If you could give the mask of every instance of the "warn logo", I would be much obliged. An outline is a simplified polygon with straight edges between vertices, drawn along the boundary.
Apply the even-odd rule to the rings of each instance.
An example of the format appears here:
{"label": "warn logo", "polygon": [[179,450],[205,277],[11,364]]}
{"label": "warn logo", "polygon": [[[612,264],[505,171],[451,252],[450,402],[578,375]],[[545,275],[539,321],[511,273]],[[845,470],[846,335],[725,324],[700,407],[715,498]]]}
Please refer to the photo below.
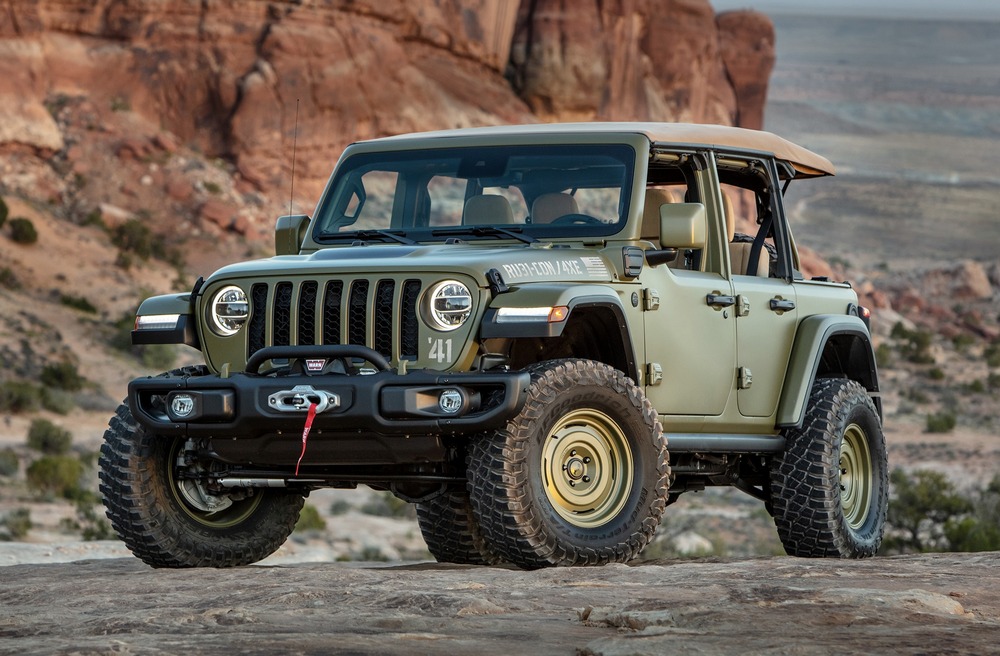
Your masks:
{"label": "warn logo", "polygon": [[322,372],[327,362],[327,359],[305,359],[307,372]]}

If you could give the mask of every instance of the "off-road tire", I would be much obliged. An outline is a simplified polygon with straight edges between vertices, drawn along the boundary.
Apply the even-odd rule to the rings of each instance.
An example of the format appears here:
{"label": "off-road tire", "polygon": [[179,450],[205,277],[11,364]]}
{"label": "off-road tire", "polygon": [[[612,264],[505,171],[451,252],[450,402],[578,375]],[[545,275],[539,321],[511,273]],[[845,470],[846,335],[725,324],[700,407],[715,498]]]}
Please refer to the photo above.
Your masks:
{"label": "off-road tire", "polygon": [[[136,556],[152,567],[228,567],[246,565],[263,559],[279,548],[293,530],[304,502],[302,495],[271,489],[253,490],[253,500],[245,514],[224,525],[198,521],[186,510],[171,487],[172,454],[176,452],[178,438],[153,435],[136,423],[127,404],[123,403],[109,422],[99,457],[100,487],[107,515],[116,533]],[[204,367],[188,367],[165,373],[164,377],[179,377],[206,374]]]}
{"label": "off-road tire", "polygon": [[[469,458],[468,481],[472,509],[490,549],[506,561],[527,569],[551,566],[592,565],[630,561],[651,541],[666,505],[669,471],[666,443],[655,411],[638,386],[621,372],[605,364],[587,360],[571,359],[544,362],[530,367],[531,381],[524,407],[504,428],[474,440]],[[575,444],[583,445],[580,453],[591,453],[586,470],[580,460],[570,460],[566,476],[576,475],[582,491],[597,489],[607,492],[607,503],[579,511],[570,503],[577,500],[567,480],[557,479],[560,461],[576,454]],[[613,448],[601,452],[602,439]],[[592,471],[587,484],[581,472]]]}
{"label": "off-road tire", "polygon": [[494,565],[503,561],[488,549],[473,512],[467,490],[463,487],[450,489],[443,494],[430,500],[416,504],[418,524],[429,551],[438,562],[477,565]]}
{"label": "off-road tire", "polygon": [[788,555],[811,557],[863,558],[875,555],[881,544],[887,511],[889,490],[887,453],[878,413],[867,391],[857,382],[844,379],[820,379],[814,384],[802,427],[786,431],[786,451],[772,460],[770,479],[772,512],[779,537]]}

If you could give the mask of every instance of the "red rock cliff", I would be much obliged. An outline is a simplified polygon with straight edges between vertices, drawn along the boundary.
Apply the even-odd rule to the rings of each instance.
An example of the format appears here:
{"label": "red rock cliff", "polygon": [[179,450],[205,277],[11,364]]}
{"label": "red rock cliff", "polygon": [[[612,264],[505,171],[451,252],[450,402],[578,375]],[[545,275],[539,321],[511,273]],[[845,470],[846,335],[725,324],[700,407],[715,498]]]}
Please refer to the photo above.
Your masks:
{"label": "red rock cliff", "polygon": [[51,109],[55,98],[88,98],[95,106],[127,109],[149,126],[204,154],[233,161],[242,177],[264,191],[285,187],[298,112],[296,188],[314,198],[341,149],[350,141],[406,131],[470,125],[574,119],[639,119],[701,121],[759,126],[773,54],[773,31],[767,18],[750,12],[729,13],[717,18],[707,0],[355,0],[297,1],[227,0],[8,0],[0,4],[0,150],[32,149],[45,157],[69,147]]}

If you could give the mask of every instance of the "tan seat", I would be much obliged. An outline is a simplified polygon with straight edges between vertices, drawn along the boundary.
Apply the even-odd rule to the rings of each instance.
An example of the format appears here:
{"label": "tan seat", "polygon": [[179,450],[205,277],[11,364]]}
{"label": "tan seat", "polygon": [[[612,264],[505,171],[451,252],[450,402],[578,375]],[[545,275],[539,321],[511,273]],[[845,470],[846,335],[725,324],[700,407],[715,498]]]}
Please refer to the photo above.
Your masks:
{"label": "tan seat", "polygon": [[648,188],[645,193],[644,207],[641,225],[640,238],[646,240],[652,241],[657,249],[660,245],[660,207],[665,204],[677,202],[676,197],[669,189],[661,188]]}
{"label": "tan seat", "polygon": [[729,248],[732,271],[734,275],[749,275],[767,278],[769,274],[769,259],[767,250],[762,248],[758,259],[756,272],[748,272],[750,255],[753,244],[745,242],[733,242],[735,235],[735,215],[732,201],[728,193],[723,189],[722,196],[727,228],[727,240],[729,244]]}
{"label": "tan seat", "polygon": [[531,221],[535,224],[549,223],[562,216],[579,213],[578,205],[574,197],[568,194],[560,193],[547,193],[539,196],[533,201],[531,209]]}
{"label": "tan seat", "polygon": [[490,225],[513,224],[514,220],[511,205],[505,197],[498,195],[480,195],[471,197],[466,201],[463,211],[463,225]]}

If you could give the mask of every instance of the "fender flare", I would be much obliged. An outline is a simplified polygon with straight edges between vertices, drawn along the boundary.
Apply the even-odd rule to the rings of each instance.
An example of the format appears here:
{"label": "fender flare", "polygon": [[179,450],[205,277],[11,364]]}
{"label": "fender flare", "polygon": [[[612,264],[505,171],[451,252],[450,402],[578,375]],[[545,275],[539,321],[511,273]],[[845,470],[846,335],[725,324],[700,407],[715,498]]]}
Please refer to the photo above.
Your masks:
{"label": "fender flare", "polygon": [[811,390],[819,372],[823,354],[831,340],[843,342],[849,352],[849,362],[845,363],[847,377],[860,382],[872,396],[881,419],[882,411],[876,361],[869,330],[860,318],[847,315],[817,315],[805,318],[800,324],[791,353],[777,410],[776,423],[777,428],[801,427]]}
{"label": "fender flare", "polygon": [[[576,311],[597,308],[609,311],[613,316],[620,334],[628,368],[624,373],[634,380],[639,381],[635,352],[624,308],[618,295],[614,290],[598,285],[581,285],[577,283],[568,285],[548,284],[519,286],[495,297],[486,310],[480,324],[479,339],[506,338],[560,337]],[[568,306],[569,311],[565,320],[551,323],[545,317],[538,320],[505,323],[497,320],[499,308],[555,307]]]}

